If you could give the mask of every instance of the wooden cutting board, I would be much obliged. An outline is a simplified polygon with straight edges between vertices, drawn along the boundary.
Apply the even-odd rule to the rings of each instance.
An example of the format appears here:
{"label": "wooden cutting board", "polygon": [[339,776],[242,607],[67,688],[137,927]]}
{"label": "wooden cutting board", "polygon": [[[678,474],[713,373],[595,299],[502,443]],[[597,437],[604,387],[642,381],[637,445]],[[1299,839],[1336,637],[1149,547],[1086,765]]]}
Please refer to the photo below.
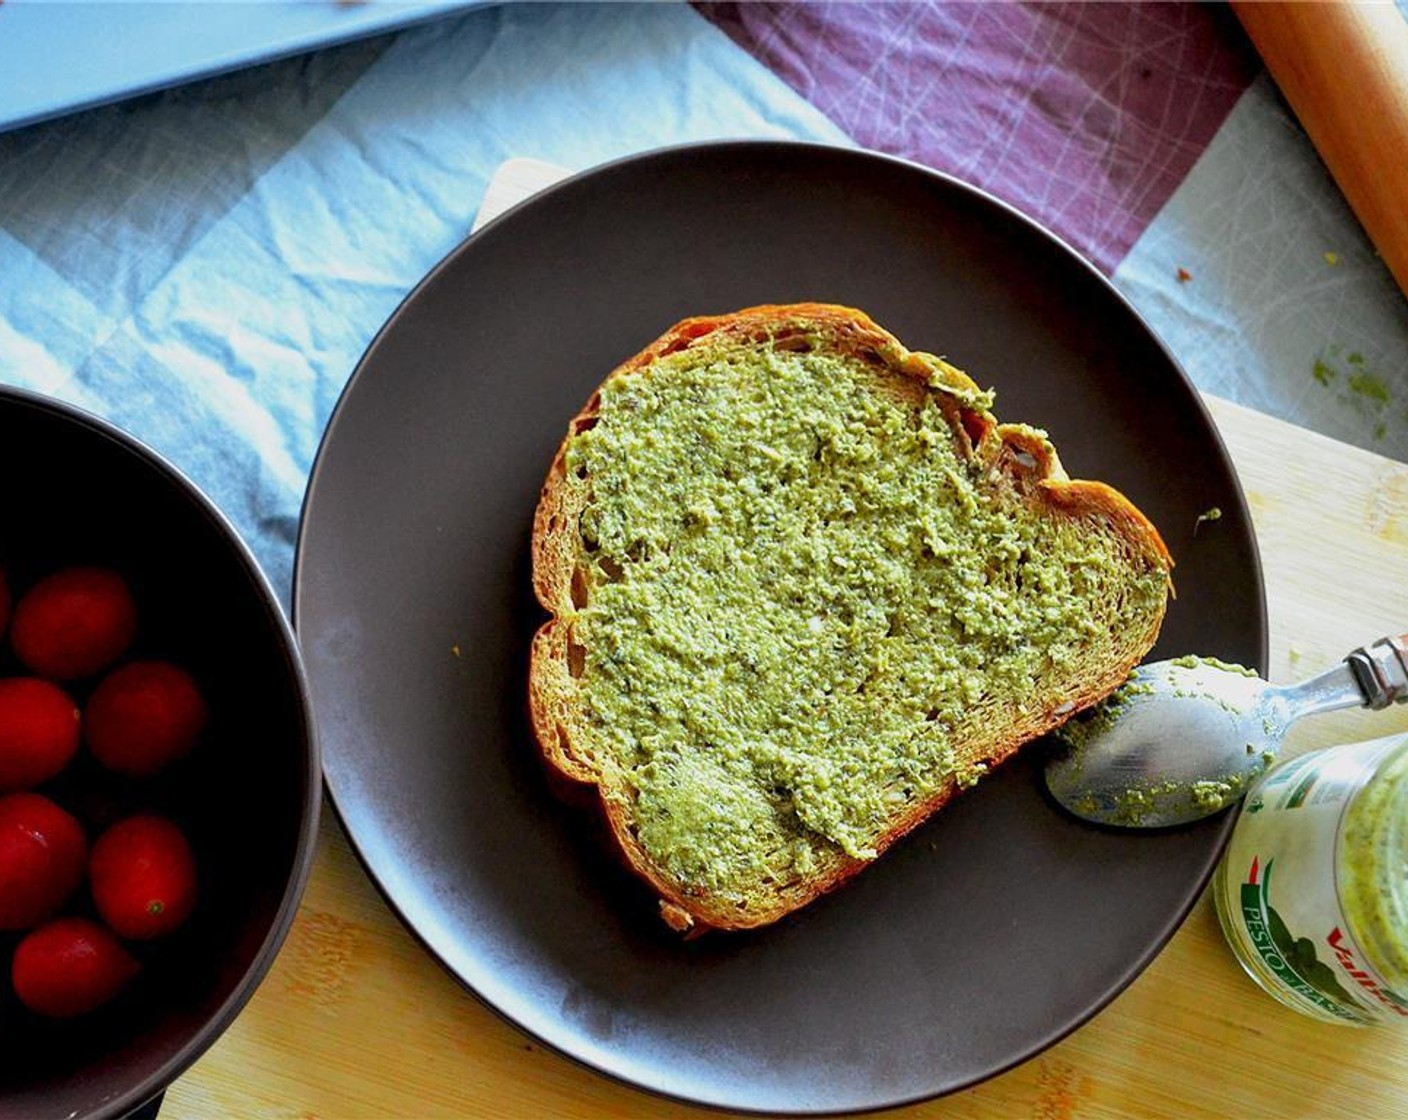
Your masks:
{"label": "wooden cutting board", "polygon": [[1408,16],[1390,0],[1321,3],[1242,1],[1233,6],[1268,68],[1398,284],[1408,295]]}
{"label": "wooden cutting board", "polygon": [[[325,816],[309,888],[284,950],[250,1004],[216,1046],[169,1090],[162,1116],[168,1120],[201,1120],[229,1116],[308,1120],[463,1117],[712,1118],[721,1115],[658,1099],[596,1075],[536,1045],[464,991],[400,924],[362,871],[332,813]],[[1016,1069],[963,1093],[894,1112],[895,1117],[1067,1120],[1106,1117],[1408,1117],[1408,1029],[1363,1030],[1316,1023],[1280,1006],[1246,979],[1225,944],[1206,897],[1153,965],[1108,1008],[1066,1040]],[[1218,399],[1206,398],[1250,500],[1266,577],[1274,680],[1308,675],[1386,631],[1408,629],[1408,467]],[[1350,712],[1325,716],[1295,729],[1291,750],[1408,730],[1408,705],[1385,713]],[[561,172],[530,161],[513,161],[490,187],[485,211],[516,201]]]}

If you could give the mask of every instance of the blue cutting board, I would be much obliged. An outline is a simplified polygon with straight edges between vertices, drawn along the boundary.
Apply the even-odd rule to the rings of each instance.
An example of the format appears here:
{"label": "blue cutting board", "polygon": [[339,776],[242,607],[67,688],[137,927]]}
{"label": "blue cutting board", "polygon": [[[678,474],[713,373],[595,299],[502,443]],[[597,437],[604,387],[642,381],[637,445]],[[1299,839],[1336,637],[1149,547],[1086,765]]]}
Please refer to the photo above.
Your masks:
{"label": "blue cutting board", "polygon": [[0,131],[289,55],[354,39],[484,4],[489,0],[373,0],[359,4],[329,0],[214,0],[206,2],[133,2],[104,0],[82,3],[63,0],[0,0]]}

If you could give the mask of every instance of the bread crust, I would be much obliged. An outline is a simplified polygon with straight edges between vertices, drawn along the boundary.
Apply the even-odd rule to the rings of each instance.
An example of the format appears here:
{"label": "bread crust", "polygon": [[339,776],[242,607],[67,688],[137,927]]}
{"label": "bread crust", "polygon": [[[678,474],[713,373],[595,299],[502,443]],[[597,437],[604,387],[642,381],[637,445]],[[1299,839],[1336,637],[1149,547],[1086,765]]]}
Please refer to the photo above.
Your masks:
{"label": "bread crust", "polygon": [[[534,636],[531,648],[528,696],[531,721],[543,758],[555,776],[591,790],[625,862],[659,894],[662,918],[674,929],[696,933],[708,928],[745,928],[766,925],[837,887],[874,861],[840,854],[824,873],[779,888],[775,905],[742,913],[703,890],[678,884],[651,859],[632,830],[629,797],[612,779],[611,760],[591,758],[579,731],[581,711],[574,701],[584,653],[573,637],[573,617],[586,603],[588,591],[576,525],[586,505],[585,488],[568,485],[567,453],[574,436],[596,424],[601,400],[599,389],[573,419],[548,471],[536,511],[532,540],[533,583],[536,596],[549,617]],[[964,373],[933,355],[911,351],[860,310],[827,304],[758,305],[734,313],[685,319],[615,369],[606,380],[629,376],[678,351],[705,344],[770,342],[786,348],[791,337],[824,338],[828,349],[866,360],[895,374],[894,391],[919,398],[937,387],[960,453],[987,462],[1021,498],[1054,516],[1103,519],[1127,541],[1131,552],[1169,571],[1174,563],[1155,527],[1122,493],[1102,482],[1069,479],[1045,436],[1022,425],[999,424],[982,404],[979,387]],[[1078,691],[1020,721],[1003,741],[991,744],[979,761],[987,769],[1000,765],[1018,749],[1111,693],[1152,646],[1163,619],[1162,606],[1130,644],[1131,656],[1092,675]],[[873,845],[877,855],[943,807],[961,788],[952,778],[926,800],[913,803]]]}

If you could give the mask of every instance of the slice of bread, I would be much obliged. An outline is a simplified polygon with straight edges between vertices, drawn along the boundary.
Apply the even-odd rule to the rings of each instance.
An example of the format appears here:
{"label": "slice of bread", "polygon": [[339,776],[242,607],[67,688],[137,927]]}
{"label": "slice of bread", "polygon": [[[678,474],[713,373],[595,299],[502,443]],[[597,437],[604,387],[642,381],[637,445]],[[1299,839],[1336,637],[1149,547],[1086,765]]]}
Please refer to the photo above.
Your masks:
{"label": "slice of bread", "polygon": [[1165,612],[1172,562],[1155,528],[1124,496],[1102,482],[1068,480],[1043,432],[994,420],[991,396],[943,359],[910,350],[856,309],[800,303],[684,320],[614,371],[573,420],[543,486],[532,538],[536,596],[551,616],[534,637],[529,688],[533,728],[552,771],[594,790],[625,861],[659,893],[663,918],[676,929],[745,928],[773,922],[842,882],[1017,749],[1113,691],[1151,648]]}

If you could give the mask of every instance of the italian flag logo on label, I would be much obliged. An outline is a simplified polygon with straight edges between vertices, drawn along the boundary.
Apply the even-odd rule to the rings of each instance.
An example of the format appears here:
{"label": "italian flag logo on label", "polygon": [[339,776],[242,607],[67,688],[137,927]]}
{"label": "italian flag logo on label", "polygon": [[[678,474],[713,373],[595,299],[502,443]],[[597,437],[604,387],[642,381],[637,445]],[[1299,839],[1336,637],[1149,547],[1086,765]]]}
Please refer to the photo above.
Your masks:
{"label": "italian flag logo on label", "polygon": [[1253,947],[1265,964],[1287,988],[1319,1008],[1347,1021],[1365,1023],[1366,1017],[1356,1009],[1354,999],[1340,983],[1334,970],[1317,957],[1314,942],[1308,937],[1295,937],[1270,902],[1270,880],[1274,859],[1260,870],[1258,858],[1253,858],[1246,881],[1241,884],[1240,899],[1243,922]]}

